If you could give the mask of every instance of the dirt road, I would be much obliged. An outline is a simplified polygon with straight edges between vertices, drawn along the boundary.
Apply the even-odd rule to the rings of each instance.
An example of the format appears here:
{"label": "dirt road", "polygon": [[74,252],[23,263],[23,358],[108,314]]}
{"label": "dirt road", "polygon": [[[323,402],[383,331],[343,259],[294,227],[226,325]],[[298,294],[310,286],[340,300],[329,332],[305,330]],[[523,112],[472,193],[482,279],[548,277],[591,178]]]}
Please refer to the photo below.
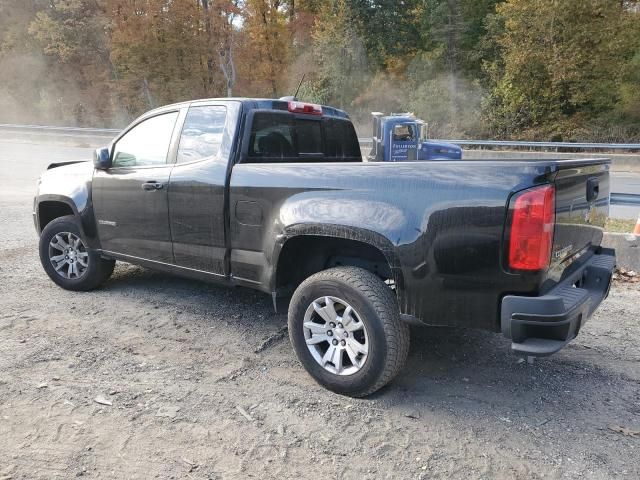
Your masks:
{"label": "dirt road", "polygon": [[[331,394],[315,384],[298,364],[286,339],[285,316],[273,314],[270,297],[244,289],[225,289],[119,264],[112,279],[100,290],[82,294],[63,291],[48,280],[39,264],[31,218],[31,196],[35,179],[52,147],[0,140],[0,275],[0,479],[69,478],[267,478],[444,478],[449,479],[640,478],[640,438],[631,435],[640,428],[640,289],[616,283],[608,300],[584,328],[579,338],[557,355],[528,364],[510,354],[508,341],[497,334],[449,329],[413,329],[409,363],[397,381],[369,399],[355,400]],[[86,155],[86,149],[57,152],[68,157]]]}

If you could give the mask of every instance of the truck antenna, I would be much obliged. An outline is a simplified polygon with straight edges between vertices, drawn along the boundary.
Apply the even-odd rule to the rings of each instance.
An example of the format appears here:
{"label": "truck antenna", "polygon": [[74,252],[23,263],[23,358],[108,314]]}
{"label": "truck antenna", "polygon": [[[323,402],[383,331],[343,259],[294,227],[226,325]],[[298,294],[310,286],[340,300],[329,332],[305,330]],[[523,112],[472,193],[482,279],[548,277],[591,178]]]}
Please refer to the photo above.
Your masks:
{"label": "truck antenna", "polygon": [[293,99],[296,100],[297,100],[297,96],[303,82],[305,78],[306,74],[307,73],[304,73],[294,94]]}

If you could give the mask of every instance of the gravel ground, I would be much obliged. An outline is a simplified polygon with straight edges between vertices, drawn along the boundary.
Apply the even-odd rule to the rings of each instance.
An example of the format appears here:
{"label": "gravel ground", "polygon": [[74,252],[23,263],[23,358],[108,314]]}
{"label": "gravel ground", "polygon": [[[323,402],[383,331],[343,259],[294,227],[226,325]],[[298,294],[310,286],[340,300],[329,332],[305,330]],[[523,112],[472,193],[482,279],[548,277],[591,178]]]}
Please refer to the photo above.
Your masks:
{"label": "gravel ground", "polygon": [[50,282],[40,267],[31,219],[31,196],[38,172],[53,158],[83,158],[87,149],[0,140],[0,219],[2,308],[0,312],[0,479],[69,478],[292,478],[451,478],[522,479],[553,478],[640,478],[640,424],[640,290],[637,285],[615,284],[609,297],[574,342],[557,355],[528,364],[509,353],[509,342],[498,334],[450,329],[414,328],[409,362],[402,375],[390,386],[369,398],[358,400],[337,396],[316,385],[298,364],[286,338],[286,317],[273,313],[269,296],[244,289],[228,289],[176,278],[120,263],[106,286],[92,293],[68,293]]}

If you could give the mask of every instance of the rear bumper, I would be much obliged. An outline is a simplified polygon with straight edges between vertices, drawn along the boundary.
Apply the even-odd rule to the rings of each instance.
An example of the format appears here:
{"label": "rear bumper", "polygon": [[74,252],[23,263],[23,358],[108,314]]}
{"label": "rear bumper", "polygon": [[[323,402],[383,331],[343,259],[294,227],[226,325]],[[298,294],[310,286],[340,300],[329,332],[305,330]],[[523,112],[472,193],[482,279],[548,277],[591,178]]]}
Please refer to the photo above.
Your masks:
{"label": "rear bumper", "polygon": [[614,250],[602,248],[578,269],[544,295],[537,297],[529,297],[509,295],[503,298],[501,308],[501,328],[504,335],[512,339],[512,350],[518,354],[530,356],[543,356],[553,354],[562,348],[576,336],[582,326],[608,294],[616,261]]}

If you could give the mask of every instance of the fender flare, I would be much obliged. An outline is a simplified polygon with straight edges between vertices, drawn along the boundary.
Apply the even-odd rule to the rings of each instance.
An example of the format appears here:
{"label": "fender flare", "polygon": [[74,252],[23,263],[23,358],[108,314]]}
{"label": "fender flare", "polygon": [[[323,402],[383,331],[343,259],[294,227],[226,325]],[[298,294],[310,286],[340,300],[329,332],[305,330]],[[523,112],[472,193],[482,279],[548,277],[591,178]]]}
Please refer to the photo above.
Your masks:
{"label": "fender flare", "polygon": [[272,257],[272,267],[268,285],[272,295],[276,294],[278,266],[282,250],[287,242],[292,239],[303,236],[321,236],[356,241],[370,245],[380,251],[387,261],[394,278],[396,286],[396,293],[404,289],[404,278],[394,244],[385,236],[377,232],[357,227],[331,224],[296,224],[284,228],[281,234],[276,237]]}
{"label": "fender flare", "polygon": [[38,235],[41,235],[40,222],[40,204],[44,202],[61,203],[67,205],[72,211],[74,216],[78,221],[80,229],[90,248],[99,249],[100,245],[98,238],[94,213],[92,204],[88,203],[80,213],[75,202],[68,196],[56,194],[42,194],[37,197],[34,207],[35,222]]}

